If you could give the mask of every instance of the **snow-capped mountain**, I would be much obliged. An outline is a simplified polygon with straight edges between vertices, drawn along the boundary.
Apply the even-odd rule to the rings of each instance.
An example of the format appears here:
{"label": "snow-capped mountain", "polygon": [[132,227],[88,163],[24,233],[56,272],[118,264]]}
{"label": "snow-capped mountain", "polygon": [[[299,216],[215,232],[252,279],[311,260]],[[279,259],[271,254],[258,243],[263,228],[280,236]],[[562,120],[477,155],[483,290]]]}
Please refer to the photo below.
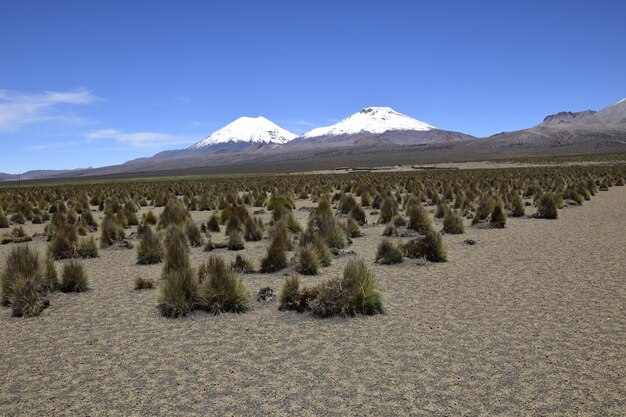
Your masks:
{"label": "snow-capped mountain", "polygon": [[289,143],[288,147],[329,147],[366,146],[413,145],[427,143],[449,142],[468,139],[473,139],[473,137],[457,132],[452,132],[439,129],[431,125],[400,113],[388,107],[367,107],[331,126],[316,128]]}
{"label": "snow-capped mountain", "polygon": [[367,107],[331,126],[316,128],[304,134],[303,137],[308,138],[324,136],[333,136],[355,134],[365,132],[378,134],[390,131],[400,131],[404,130],[419,131],[429,131],[437,128],[426,123],[402,114],[389,107]]}
{"label": "snow-capped mountain", "polygon": [[260,144],[284,144],[297,137],[297,135],[282,128],[264,117],[241,117],[213,133],[205,139],[198,142],[189,148],[197,150],[209,147],[231,143]]}

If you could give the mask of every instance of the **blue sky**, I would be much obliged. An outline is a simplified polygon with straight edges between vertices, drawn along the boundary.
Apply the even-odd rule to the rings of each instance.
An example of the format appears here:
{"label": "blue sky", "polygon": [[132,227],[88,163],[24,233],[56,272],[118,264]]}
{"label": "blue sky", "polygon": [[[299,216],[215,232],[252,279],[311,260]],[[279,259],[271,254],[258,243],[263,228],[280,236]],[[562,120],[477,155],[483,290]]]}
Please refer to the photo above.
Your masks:
{"label": "blue sky", "polygon": [[191,144],[238,117],[262,115],[297,133],[332,123],[366,106],[388,106],[438,127],[481,136],[528,127],[540,122],[545,115],[564,110],[598,109],[626,97],[626,1],[423,2],[415,1],[181,1],[0,1],[0,173],[107,165]]}

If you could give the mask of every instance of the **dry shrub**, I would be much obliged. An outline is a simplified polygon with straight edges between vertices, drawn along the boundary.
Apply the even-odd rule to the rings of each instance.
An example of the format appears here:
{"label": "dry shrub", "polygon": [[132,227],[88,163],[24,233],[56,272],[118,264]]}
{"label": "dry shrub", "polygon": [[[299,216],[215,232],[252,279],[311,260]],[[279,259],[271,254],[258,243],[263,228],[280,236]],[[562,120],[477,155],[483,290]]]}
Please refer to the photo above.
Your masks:
{"label": "dry shrub", "polygon": [[232,268],[227,267],[222,258],[214,255],[212,255],[203,268],[203,279],[198,279],[200,283],[197,292],[198,307],[214,314],[219,314],[224,312],[241,313],[247,311],[249,307],[249,292],[242,280],[235,272]]}
{"label": "dry shrub", "polygon": [[446,233],[453,234],[460,234],[464,233],[464,225],[462,216],[458,210],[448,210],[443,220],[443,229]]}
{"label": "dry shrub", "polygon": [[162,261],[164,254],[164,249],[158,234],[153,231],[149,226],[146,226],[141,235],[140,242],[137,251],[137,263],[142,265],[155,264]]}
{"label": "dry shrub", "polygon": [[59,287],[62,292],[85,292],[88,288],[88,279],[83,266],[79,261],[72,260],[63,265],[62,279]]}
{"label": "dry shrub", "polygon": [[136,277],[134,282],[134,286],[135,290],[139,290],[150,289],[154,288],[154,282],[152,279],[148,279],[141,277]]}
{"label": "dry shrub", "polygon": [[237,254],[235,259],[231,265],[232,269],[236,272],[245,274],[254,273],[255,271],[254,265],[252,261],[248,259],[245,256]]}
{"label": "dry shrub", "polygon": [[541,195],[536,202],[537,210],[536,217],[540,218],[551,219],[557,219],[558,215],[558,207],[560,204],[560,200],[554,193],[548,192]]}
{"label": "dry shrub", "polygon": [[168,202],[159,218],[158,225],[158,229],[165,228],[171,225],[176,225],[180,227],[185,227],[192,221],[191,217],[187,209],[181,201],[175,198],[171,198]]}
{"label": "dry shrub", "polygon": [[101,227],[101,233],[100,244],[101,248],[106,248],[112,245],[114,242],[123,240],[125,236],[124,228],[119,224],[116,221],[112,214],[107,214],[104,218]]}
{"label": "dry shrub", "polygon": [[395,264],[403,262],[403,253],[402,248],[399,244],[395,244],[388,239],[384,239],[379,245],[377,249],[376,258],[376,262],[382,264]]}
{"label": "dry shrub", "polygon": [[166,242],[165,253],[165,260],[164,271],[178,270],[185,269],[190,269],[189,252],[189,244],[186,236],[180,227],[174,225],[170,225],[167,230],[165,241]]}
{"label": "dry shrub", "polygon": [[414,204],[407,208],[407,214],[409,218],[408,228],[416,231],[421,234],[425,234],[432,229],[432,220],[424,207],[418,204]]}
{"label": "dry shrub", "polygon": [[443,262],[447,261],[447,254],[443,240],[443,238],[439,232],[432,230],[430,230],[426,235],[419,237],[408,242],[404,245],[404,251],[407,257],[412,258],[423,258],[432,262]]}
{"label": "dry shrub", "polygon": [[316,247],[312,243],[308,243],[304,245],[299,247],[297,257],[298,255],[298,262],[297,271],[304,275],[316,275],[320,264]]}
{"label": "dry shrub", "polygon": [[191,313],[194,307],[194,301],[196,296],[197,286],[193,272],[190,267],[189,268],[175,269],[164,270],[159,288],[158,307],[162,314],[167,317],[175,317],[184,316]]}
{"label": "dry shrub", "polygon": [[88,258],[94,258],[98,257],[98,250],[97,245],[93,236],[88,237],[90,238],[81,239],[80,243],[79,243],[77,252],[78,256],[85,259]]}

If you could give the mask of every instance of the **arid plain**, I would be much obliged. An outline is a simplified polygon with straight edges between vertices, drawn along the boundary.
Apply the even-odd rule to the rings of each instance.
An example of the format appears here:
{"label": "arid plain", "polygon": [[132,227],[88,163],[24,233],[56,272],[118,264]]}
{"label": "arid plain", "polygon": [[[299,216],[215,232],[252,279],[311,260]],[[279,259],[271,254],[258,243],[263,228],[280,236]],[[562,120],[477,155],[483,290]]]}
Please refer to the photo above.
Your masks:
{"label": "arid plain", "polygon": [[[626,187],[612,187],[582,204],[561,209],[557,220],[509,217],[505,229],[473,227],[466,218],[464,234],[444,236],[449,262],[433,263],[407,259],[396,265],[380,265],[373,262],[385,225],[377,225],[371,208],[366,209],[369,221],[358,238],[316,276],[300,278],[305,286],[340,274],[350,258],[362,257],[383,286],[386,314],[321,319],[291,311],[278,311],[277,301],[256,301],[257,290],[268,285],[278,294],[287,274],[296,274],[293,262],[279,273],[242,275],[252,295],[250,310],[243,314],[211,315],[202,311],[177,319],[163,317],[157,308],[157,290],[134,291],[134,279],[138,276],[159,279],[162,265],[137,266],[135,249],[100,249],[98,258],[83,260],[91,287],[86,293],[54,293],[49,296],[51,304],[38,318],[13,318],[9,308],[0,309],[0,410],[2,415],[299,415],[590,415],[617,416],[626,414]],[[246,242],[245,254],[259,264],[268,241]],[[297,199],[294,213],[300,224],[306,224],[312,201]],[[201,248],[191,248],[192,267],[197,267],[208,254]],[[36,237],[29,245],[43,255],[47,245],[45,237]],[[24,225],[30,235],[44,232],[44,225]],[[12,244],[0,246],[0,264],[4,264]],[[193,211],[194,222],[205,222],[209,212]],[[229,261],[239,252],[215,249]],[[212,235],[214,242],[227,241],[223,230]],[[272,214],[267,212],[262,217],[268,223]],[[441,229],[441,220],[435,220],[435,229]]]}

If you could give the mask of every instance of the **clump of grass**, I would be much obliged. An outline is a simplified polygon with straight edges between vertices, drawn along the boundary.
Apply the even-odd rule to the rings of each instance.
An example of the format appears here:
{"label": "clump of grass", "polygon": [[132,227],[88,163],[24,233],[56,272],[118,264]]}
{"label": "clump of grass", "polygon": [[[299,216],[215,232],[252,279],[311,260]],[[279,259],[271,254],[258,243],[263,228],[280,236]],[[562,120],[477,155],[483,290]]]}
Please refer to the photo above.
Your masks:
{"label": "clump of grass", "polygon": [[137,248],[137,263],[142,265],[155,264],[162,261],[164,254],[163,246],[159,237],[148,225],[141,235],[140,242]]}
{"label": "clump of grass", "polygon": [[56,231],[49,246],[50,253],[58,260],[72,258],[77,255],[78,234],[75,225],[71,224],[62,224]]}
{"label": "clump of grass", "polygon": [[101,233],[100,244],[101,248],[106,248],[112,245],[114,242],[123,240],[125,236],[124,228],[119,224],[118,224],[113,215],[109,213],[105,215],[101,227]]}
{"label": "clump of grass", "polygon": [[48,289],[45,283],[44,275],[41,271],[41,266],[39,262],[38,255],[27,246],[16,246],[10,251],[5,262],[5,266],[0,273],[0,300],[2,305],[7,305],[12,304],[13,316],[26,316],[30,317],[39,315],[44,308],[48,305],[45,295]]}
{"label": "clump of grass", "polygon": [[383,239],[381,243],[379,244],[376,255],[376,262],[382,264],[394,264],[401,263],[404,259],[402,249],[399,245],[394,243],[387,239]]}
{"label": "clump of grass", "polygon": [[391,224],[387,224],[382,234],[384,236],[390,237],[391,236],[398,236],[399,234],[396,226],[395,225],[390,223]]}
{"label": "clump of grass", "polygon": [[319,261],[317,249],[313,243],[308,243],[299,247],[297,257],[298,255],[298,260],[297,271],[304,275],[317,275],[320,263]]}
{"label": "clump of grass", "polygon": [[152,210],[147,212],[142,215],[142,222],[140,222],[144,225],[156,225],[157,223],[157,218]]}
{"label": "clump of grass", "polygon": [[204,269],[206,276],[199,285],[197,294],[198,306],[202,309],[210,312],[214,314],[218,314],[226,312],[239,313],[247,311],[249,307],[249,292],[242,280],[232,269],[226,266],[222,258],[215,255],[211,256]]}
{"label": "clump of grass", "polygon": [[175,198],[169,200],[159,218],[158,224],[158,228],[166,228],[171,225],[176,225],[180,227],[184,227],[191,223],[191,217],[187,209],[181,201]]}
{"label": "clump of grass", "polygon": [[135,278],[134,285],[135,290],[139,290],[150,289],[154,288],[154,281],[151,279],[147,279],[139,276]]}
{"label": "clump of grass", "polygon": [[192,247],[199,247],[204,244],[202,234],[200,230],[196,224],[191,223],[187,226],[186,231],[187,237]]}
{"label": "clump of grass", "polygon": [[215,214],[214,214],[210,216],[208,220],[207,225],[208,230],[212,232],[219,233],[220,231],[219,217]]}
{"label": "clump of grass", "polygon": [[98,249],[94,238],[91,235],[89,238],[81,239],[80,244],[79,242],[77,253],[79,257],[84,258],[94,258],[98,257]]}
{"label": "clump of grass", "polygon": [[165,241],[166,242],[165,249],[165,260],[164,271],[190,269],[189,252],[189,244],[186,236],[180,227],[174,225],[170,225],[167,230]]}
{"label": "clump of grass", "polygon": [[252,261],[242,255],[238,254],[234,260],[231,265],[232,269],[236,272],[245,274],[254,273],[255,269]]}
{"label": "clump of grass", "polygon": [[260,218],[256,218],[248,217],[244,223],[244,237],[246,241],[259,241],[263,238],[264,226]]}
{"label": "clump of grass", "polygon": [[232,251],[237,251],[242,250],[246,247],[245,246],[244,240],[241,234],[238,230],[234,230],[229,234],[228,243],[228,249]]}
{"label": "clump of grass", "polygon": [[84,292],[89,288],[87,275],[82,264],[78,261],[72,260],[63,265],[62,279],[59,287],[62,292]]}
{"label": "clump of grass", "polygon": [[548,192],[541,195],[536,202],[537,210],[536,217],[540,218],[551,219],[557,219],[558,215],[558,207],[560,204],[558,197],[554,193]]}
{"label": "clump of grass", "polygon": [[485,195],[480,198],[476,212],[472,220],[472,225],[476,224],[482,221],[485,221],[489,217],[492,212],[494,208],[494,202],[492,196]]}
{"label": "clump of grass", "polygon": [[44,263],[44,272],[42,285],[46,290],[51,291],[57,289],[59,285],[58,279],[58,275],[56,267],[54,262],[54,258],[48,254]]}
{"label": "clump of grass", "polygon": [[414,230],[421,234],[427,233],[432,227],[432,220],[429,215],[425,208],[419,204],[415,204],[407,207],[407,214],[409,218],[408,227],[409,229]]}
{"label": "clump of grass", "polygon": [[491,227],[498,228],[504,228],[506,223],[507,217],[504,211],[503,207],[502,202],[498,200],[494,203],[493,208],[490,215],[490,223]]}
{"label": "clump of grass", "polygon": [[462,216],[458,210],[448,210],[445,215],[443,221],[443,229],[446,233],[453,234],[460,234],[464,233],[464,225]]}
{"label": "clump of grass", "polygon": [[308,229],[312,230],[325,240],[327,244],[330,248],[341,249],[345,247],[347,243],[347,238],[345,233],[341,227],[337,224],[331,209],[330,202],[326,196],[320,200],[317,208],[311,212],[311,215],[309,219]]}
{"label": "clump of grass", "polygon": [[346,235],[350,238],[354,238],[361,237],[362,233],[358,223],[351,217],[347,217],[349,218],[343,223],[340,223],[340,225],[344,231]]}
{"label": "clump of grass", "polygon": [[361,259],[349,261],[345,268],[342,280],[332,279],[324,282],[317,287],[316,296],[309,304],[313,315],[323,318],[336,315],[351,316],[358,314],[371,315],[384,312],[382,290],[377,280]]}
{"label": "clump of grass", "polygon": [[193,311],[196,295],[197,285],[191,268],[184,268],[180,269],[174,269],[164,270],[161,282],[159,286],[158,307],[162,314],[167,317],[176,317],[188,315]]}
{"label": "clump of grass", "polygon": [[443,262],[447,261],[447,253],[443,239],[440,233],[431,229],[430,231],[423,236],[412,240],[408,242],[404,245],[404,250],[407,257],[412,258],[423,258],[432,262]]}
{"label": "clump of grass", "polygon": [[13,284],[13,295],[11,303],[13,316],[20,317],[34,317],[40,315],[43,310],[49,306],[49,301],[45,298],[37,280],[30,277],[19,277]]}
{"label": "clump of grass", "polygon": [[286,267],[287,263],[287,250],[289,245],[286,227],[283,223],[279,223],[276,228],[274,235],[270,244],[267,248],[267,252],[266,257],[262,259],[261,266],[261,272],[266,273],[272,273],[280,270]]}
{"label": "clump of grass", "polygon": [[514,193],[511,200],[511,207],[512,205],[511,216],[514,217],[521,217],[525,215],[525,207],[521,197],[518,193]]}
{"label": "clump of grass", "polygon": [[9,220],[1,206],[0,209],[0,228],[8,228],[10,225]]}
{"label": "clump of grass", "polygon": [[186,235],[180,227],[172,223],[167,229],[165,255],[165,264],[163,269],[162,278],[159,288],[158,307],[162,314],[167,317],[177,317],[186,315],[193,311],[197,288],[197,283],[193,272],[190,266],[189,253],[189,245]]}
{"label": "clump of grass", "polygon": [[279,295],[279,310],[285,310],[296,311],[301,313],[310,309],[310,303],[316,296],[316,288],[310,289],[300,288],[300,280],[298,276],[290,276],[287,277]]}

